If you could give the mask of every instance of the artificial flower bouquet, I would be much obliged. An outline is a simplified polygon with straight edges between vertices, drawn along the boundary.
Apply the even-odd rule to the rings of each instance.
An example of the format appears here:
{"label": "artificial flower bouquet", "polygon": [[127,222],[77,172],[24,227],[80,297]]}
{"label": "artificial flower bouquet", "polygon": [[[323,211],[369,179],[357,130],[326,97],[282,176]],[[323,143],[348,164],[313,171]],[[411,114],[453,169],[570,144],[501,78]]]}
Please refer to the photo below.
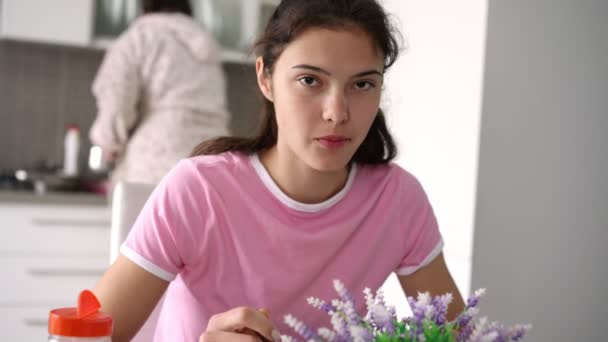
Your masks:
{"label": "artificial flower bouquet", "polygon": [[[381,289],[374,296],[370,289],[366,288],[364,294],[368,313],[362,317],[356,312],[353,298],[340,280],[334,280],[334,287],[340,298],[328,303],[320,299],[311,297],[307,300],[309,304],[329,314],[332,329],[324,327],[314,330],[292,315],[285,316],[285,323],[306,341],[365,342],[369,341],[382,342],[497,342],[520,341],[531,327],[530,325],[518,325],[507,327],[497,323],[488,323],[487,318],[476,319],[480,297],[485,293],[484,289],[477,290],[467,301],[465,309],[454,321],[448,322],[446,318],[447,308],[452,299],[452,294],[432,297],[427,293],[419,293],[417,300],[409,296],[408,301],[414,315],[398,321],[394,306],[386,305]],[[291,336],[282,335],[282,342],[298,341]]]}

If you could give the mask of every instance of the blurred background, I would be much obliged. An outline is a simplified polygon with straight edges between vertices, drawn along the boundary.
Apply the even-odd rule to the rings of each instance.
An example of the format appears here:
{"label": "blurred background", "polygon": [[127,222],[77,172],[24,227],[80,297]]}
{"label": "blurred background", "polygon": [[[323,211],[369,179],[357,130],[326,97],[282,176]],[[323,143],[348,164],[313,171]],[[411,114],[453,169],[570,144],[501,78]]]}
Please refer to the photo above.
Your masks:
{"label": "blurred background", "polygon": [[[462,293],[466,296],[481,286],[489,290],[481,305],[482,314],[505,323],[532,323],[534,327],[527,341],[602,341],[608,317],[608,191],[608,41],[608,0],[469,0],[453,2],[434,0],[383,0],[402,32],[408,48],[387,76],[383,104],[401,152],[397,162],[415,174],[423,184],[434,207],[446,244],[444,255]],[[18,340],[44,340],[48,308],[73,304],[73,297],[80,289],[92,286],[107,266],[111,214],[106,197],[95,187],[110,171],[91,168],[91,144],[85,136],[97,113],[90,87],[106,49],[139,13],[135,0],[0,0],[0,217],[4,234],[0,242],[0,265],[5,272],[0,287],[0,337]],[[279,0],[192,0],[196,20],[213,33],[222,46],[223,69],[226,73],[231,134],[252,135],[258,116],[253,57],[247,53],[252,40]],[[67,185],[52,177],[63,163],[66,126],[74,123],[82,130],[79,157],[81,182]],[[399,305],[400,316],[410,312],[393,276],[385,284],[388,300]]]}

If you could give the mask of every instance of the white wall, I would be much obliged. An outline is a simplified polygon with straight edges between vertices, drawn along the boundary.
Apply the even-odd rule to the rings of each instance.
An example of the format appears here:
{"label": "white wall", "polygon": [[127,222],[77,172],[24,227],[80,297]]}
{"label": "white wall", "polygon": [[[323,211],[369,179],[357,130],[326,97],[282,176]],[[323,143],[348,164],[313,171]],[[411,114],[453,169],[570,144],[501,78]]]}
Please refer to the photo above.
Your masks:
{"label": "white wall", "polygon": [[[393,135],[397,140],[400,152],[397,162],[418,177],[425,188],[434,207],[446,245],[444,252],[448,263],[456,282],[464,296],[469,294],[473,223],[476,186],[478,148],[487,0],[446,1],[440,0],[384,0],[385,9],[396,17],[408,48],[388,73],[386,81],[386,96],[384,101]],[[395,276],[386,282],[384,289],[390,302],[399,303],[398,314],[410,313]]]}
{"label": "white wall", "polygon": [[508,323],[531,322],[534,326],[528,342],[606,341],[608,316],[608,138],[608,0],[492,0],[489,7],[488,36],[478,188],[478,198],[473,259],[473,285],[488,287],[488,296],[482,303],[482,311],[490,317]]}

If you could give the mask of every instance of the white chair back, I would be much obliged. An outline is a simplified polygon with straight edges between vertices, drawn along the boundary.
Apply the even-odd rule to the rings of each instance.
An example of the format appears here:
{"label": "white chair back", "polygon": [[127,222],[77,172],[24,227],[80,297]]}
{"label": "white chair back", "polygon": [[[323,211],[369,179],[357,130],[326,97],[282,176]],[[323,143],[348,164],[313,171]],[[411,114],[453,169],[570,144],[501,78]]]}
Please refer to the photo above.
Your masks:
{"label": "white chair back", "polygon": [[120,246],[126,238],[137,217],[155,186],[154,185],[137,183],[119,182],[114,188],[112,195],[111,229],[110,246],[110,263],[113,263],[118,256]]}
{"label": "white chair back", "polygon": [[[118,256],[120,247],[127,236],[137,217],[155,186],[148,184],[144,184],[123,182],[119,182],[114,188],[111,199],[111,226],[110,249],[110,264],[114,262]],[[135,337],[130,341],[135,342],[149,342],[153,340],[155,330],[164,297],[163,297]]]}

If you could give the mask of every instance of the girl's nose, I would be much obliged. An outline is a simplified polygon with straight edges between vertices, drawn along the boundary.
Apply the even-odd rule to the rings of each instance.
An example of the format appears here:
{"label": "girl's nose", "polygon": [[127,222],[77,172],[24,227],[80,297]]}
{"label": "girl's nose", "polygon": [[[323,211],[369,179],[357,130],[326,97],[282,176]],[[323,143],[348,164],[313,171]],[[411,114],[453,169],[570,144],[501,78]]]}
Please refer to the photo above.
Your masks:
{"label": "girl's nose", "polygon": [[334,124],[343,124],[349,120],[349,107],[347,98],[343,92],[335,91],[330,94],[327,99],[325,107],[323,113],[323,119]]}

